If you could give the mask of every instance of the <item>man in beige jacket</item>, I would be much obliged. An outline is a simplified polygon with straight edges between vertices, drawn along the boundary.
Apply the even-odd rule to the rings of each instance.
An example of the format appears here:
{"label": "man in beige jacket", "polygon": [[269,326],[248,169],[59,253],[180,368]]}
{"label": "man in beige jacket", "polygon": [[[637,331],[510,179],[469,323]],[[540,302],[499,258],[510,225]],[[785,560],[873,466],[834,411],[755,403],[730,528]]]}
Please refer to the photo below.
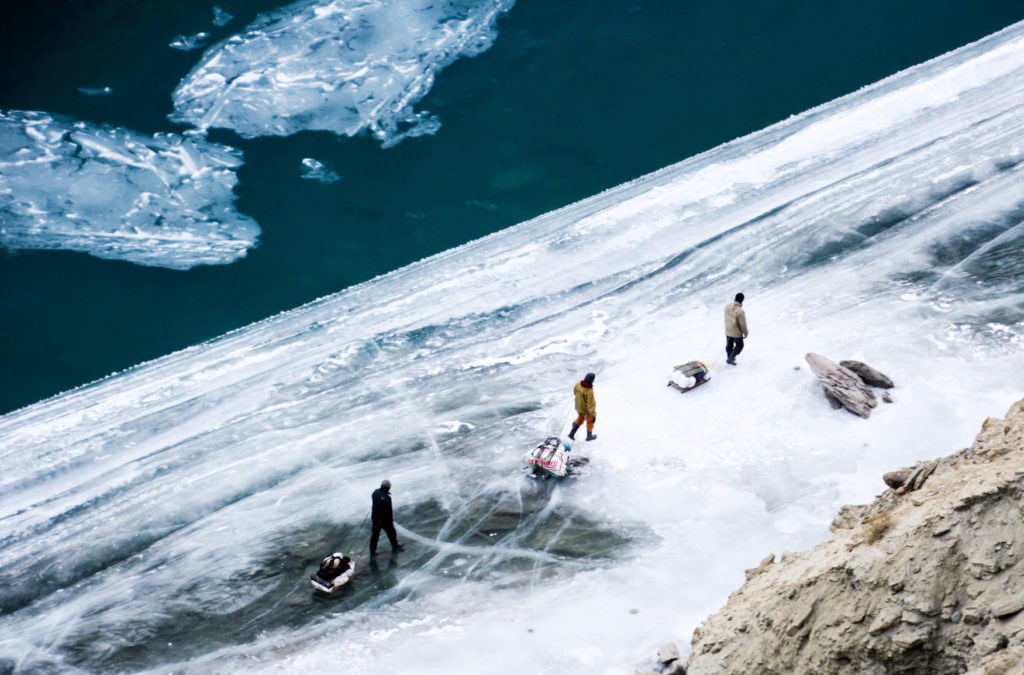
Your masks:
{"label": "man in beige jacket", "polygon": [[725,308],[725,323],[727,363],[736,366],[736,356],[743,350],[744,340],[748,334],[745,313],[742,306],[744,299],[744,293],[737,293],[734,301],[727,304]]}

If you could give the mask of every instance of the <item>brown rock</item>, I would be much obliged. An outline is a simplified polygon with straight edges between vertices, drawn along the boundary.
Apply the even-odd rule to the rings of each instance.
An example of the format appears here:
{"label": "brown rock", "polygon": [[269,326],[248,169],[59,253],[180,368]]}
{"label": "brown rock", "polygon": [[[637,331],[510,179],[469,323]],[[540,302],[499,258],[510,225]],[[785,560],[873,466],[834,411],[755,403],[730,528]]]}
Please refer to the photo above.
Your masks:
{"label": "brown rock", "polygon": [[805,357],[812,370],[821,382],[830,401],[834,398],[853,414],[866,418],[870,415],[871,410],[877,406],[877,400],[873,391],[856,373],[818,354],[808,353]]}
{"label": "brown rock", "polygon": [[908,481],[913,474],[913,468],[903,468],[883,474],[883,480],[890,488],[895,489],[903,487]]}
{"label": "brown rock", "polygon": [[984,422],[982,429],[971,448],[970,452],[981,455],[997,456],[1016,450],[1024,450],[1024,428],[1008,422],[1019,415],[1024,415],[1024,399],[1015,404],[1010,410],[1005,421],[994,418],[989,418]]}
{"label": "brown rock", "polygon": [[996,618],[1005,618],[1013,615],[1024,609],[1024,598],[1014,597],[995,603],[992,607],[992,616]]}
{"label": "brown rock", "polygon": [[894,384],[892,380],[884,374],[870,366],[859,361],[851,360],[842,360],[839,364],[855,373],[868,385],[885,389],[893,388]]}
{"label": "brown rock", "polygon": [[745,574],[747,579],[762,573],[770,567],[775,561],[775,554],[771,554],[763,559],[757,568],[753,568],[745,570]]}
{"label": "brown rock", "polygon": [[[961,673],[988,675],[1024,672],[1024,523],[1020,516],[1024,495],[1024,427],[1024,399],[1010,409],[1005,420],[989,419],[971,450],[898,470],[901,489],[884,491],[871,505],[844,507],[833,523],[833,538],[808,552],[788,553],[749,578],[720,611],[706,619],[694,633],[688,675],[752,672],[765,673]],[[885,534],[872,543],[865,541],[865,528],[871,519],[890,516]],[[913,489],[915,498],[900,494]],[[851,527],[858,517],[865,525]]]}

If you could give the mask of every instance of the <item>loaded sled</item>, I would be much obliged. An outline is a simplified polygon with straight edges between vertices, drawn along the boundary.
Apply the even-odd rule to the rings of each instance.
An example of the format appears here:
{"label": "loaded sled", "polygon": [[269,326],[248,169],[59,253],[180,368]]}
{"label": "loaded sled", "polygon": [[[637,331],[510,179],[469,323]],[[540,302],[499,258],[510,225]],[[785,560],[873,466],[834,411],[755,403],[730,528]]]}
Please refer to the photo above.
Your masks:
{"label": "loaded sled", "polygon": [[683,393],[687,392],[709,381],[710,379],[710,372],[707,365],[699,361],[692,361],[675,366],[669,378],[668,385]]}
{"label": "loaded sled", "polygon": [[317,572],[309,577],[313,588],[324,593],[331,594],[346,585],[351,579],[355,571],[354,562],[346,556],[340,553],[335,553],[323,559]]}
{"label": "loaded sled", "polygon": [[537,446],[524,454],[524,463],[534,474],[549,477],[562,478],[570,474],[573,468],[587,463],[587,459],[570,457],[571,445],[562,442],[558,437],[553,436],[547,438]]}

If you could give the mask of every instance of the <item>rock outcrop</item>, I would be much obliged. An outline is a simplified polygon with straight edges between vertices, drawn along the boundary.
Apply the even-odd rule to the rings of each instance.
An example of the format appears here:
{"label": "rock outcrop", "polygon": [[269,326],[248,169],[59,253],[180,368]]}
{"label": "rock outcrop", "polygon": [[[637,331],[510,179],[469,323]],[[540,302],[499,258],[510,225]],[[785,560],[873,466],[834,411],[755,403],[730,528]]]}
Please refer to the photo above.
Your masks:
{"label": "rock outcrop", "polygon": [[658,651],[657,658],[658,663],[657,670],[636,671],[636,675],[685,675],[686,671],[685,663],[680,659],[680,655],[677,646],[672,641],[661,646]]}
{"label": "rock outcrop", "polygon": [[818,354],[808,353],[805,358],[814,373],[822,383],[826,396],[834,408],[844,407],[852,413],[865,418],[869,416],[872,409],[877,406],[877,399],[873,391],[857,373]]}
{"label": "rock outcrop", "polygon": [[839,365],[851,371],[860,377],[863,382],[868,385],[885,389],[889,389],[895,386],[893,381],[886,375],[874,368],[862,362],[853,360],[841,360]]}
{"label": "rock outcrop", "polygon": [[973,446],[948,457],[905,469],[897,489],[889,489],[868,506],[844,507],[833,522],[833,539],[808,552],[784,554],[778,563],[767,557],[722,609],[695,630],[688,669],[690,675],[733,673],[966,673],[980,674],[1024,673],[1024,399],[1012,406],[1005,419],[987,419]]}

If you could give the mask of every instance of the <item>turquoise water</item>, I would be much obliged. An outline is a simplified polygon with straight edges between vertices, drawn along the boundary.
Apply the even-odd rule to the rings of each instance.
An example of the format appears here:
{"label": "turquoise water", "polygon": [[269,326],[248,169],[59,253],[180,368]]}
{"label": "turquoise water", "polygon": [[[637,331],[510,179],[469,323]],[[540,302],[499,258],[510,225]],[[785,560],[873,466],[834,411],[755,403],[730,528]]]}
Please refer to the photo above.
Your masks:
{"label": "turquoise water", "polygon": [[[443,70],[430,94],[416,107],[438,114],[444,124],[438,135],[412,139],[386,150],[368,138],[341,139],[323,132],[245,141],[228,132],[212,132],[211,138],[244,150],[246,163],[239,173],[237,209],[259,221],[263,231],[259,246],[237,264],[181,272],[100,260],[84,254],[55,252],[0,252],[0,412],[8,411],[102,376],[217,335],[582,198],[750,132],[978,38],[1024,18],[1020,2],[991,2],[972,8],[961,2],[583,2],[556,3],[521,0],[498,22],[498,39],[489,51]],[[211,25],[212,3],[106,1],[90,3],[54,2],[6,13],[0,28],[0,108],[45,111],[146,132],[184,130],[168,121],[171,91],[202,54],[169,48],[176,35],[208,30],[214,43],[241,29],[257,14],[282,2],[217,2],[236,18],[223,29]],[[326,185],[300,179],[300,160],[312,156],[331,165],[342,179]],[[110,96],[86,96],[78,87],[112,87]]]}

